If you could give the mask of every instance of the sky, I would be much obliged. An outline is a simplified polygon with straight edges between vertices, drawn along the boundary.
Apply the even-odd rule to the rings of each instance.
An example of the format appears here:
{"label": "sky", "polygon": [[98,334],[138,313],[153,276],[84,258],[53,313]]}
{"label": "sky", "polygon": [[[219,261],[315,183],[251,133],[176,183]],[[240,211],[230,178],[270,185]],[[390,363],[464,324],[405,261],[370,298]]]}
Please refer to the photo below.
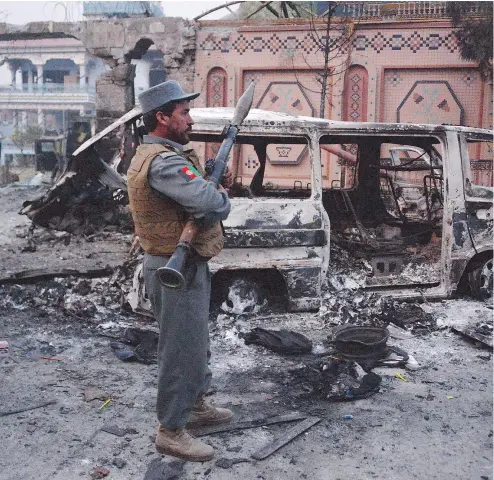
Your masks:
{"label": "sky", "polygon": [[[0,22],[22,25],[30,22],[41,21],[75,21],[82,20],[82,2],[78,1],[6,1],[0,0]],[[211,1],[167,0],[162,2],[163,11],[167,17],[181,17],[191,19],[200,14],[208,10],[217,6],[223,5],[228,2],[224,0],[220,1]],[[207,19],[212,19],[219,18],[228,14],[228,10],[224,9],[207,16]]]}

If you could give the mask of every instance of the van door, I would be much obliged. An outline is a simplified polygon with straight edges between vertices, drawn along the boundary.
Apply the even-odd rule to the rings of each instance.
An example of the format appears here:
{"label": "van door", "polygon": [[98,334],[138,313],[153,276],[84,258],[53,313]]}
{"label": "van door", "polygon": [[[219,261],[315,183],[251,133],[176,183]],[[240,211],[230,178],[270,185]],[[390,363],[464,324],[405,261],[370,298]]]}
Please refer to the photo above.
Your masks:
{"label": "van door", "polygon": [[465,249],[463,253],[466,277],[469,285],[471,294],[478,298],[486,298],[492,296],[493,268],[493,140],[492,134],[476,134],[462,133],[460,137],[463,165],[465,209],[466,221],[471,248]]}
{"label": "van door", "polygon": [[[366,260],[372,271],[366,272],[364,288],[378,289],[391,289],[440,288],[443,283],[445,258],[443,254],[444,205],[445,187],[442,159],[444,152],[444,144],[439,137],[428,135],[398,135],[394,132],[366,135],[362,132],[358,134],[323,135],[320,139],[322,165],[329,171],[325,179],[323,170],[323,204],[331,220],[331,242],[348,251],[356,258]],[[334,172],[339,172],[339,178],[335,179]],[[334,249],[332,259],[336,253]]]}
{"label": "van door", "polygon": [[470,237],[477,254],[487,250],[492,250],[493,232],[493,139],[491,135],[485,135],[461,134],[461,145],[463,165],[465,206]]}

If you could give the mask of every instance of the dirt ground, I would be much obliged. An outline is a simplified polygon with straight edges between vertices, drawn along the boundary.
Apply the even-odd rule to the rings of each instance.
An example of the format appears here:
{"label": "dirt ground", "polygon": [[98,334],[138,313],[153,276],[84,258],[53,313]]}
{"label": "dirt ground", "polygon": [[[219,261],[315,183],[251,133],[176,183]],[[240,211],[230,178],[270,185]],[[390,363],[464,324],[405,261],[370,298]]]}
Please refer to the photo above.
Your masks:
{"label": "dirt ground", "polygon": [[[133,314],[101,297],[96,309],[73,313],[66,296],[59,302],[65,309],[48,307],[48,299],[64,295],[63,287],[77,283],[78,279],[56,279],[29,285],[0,287],[0,341],[9,341],[9,353],[0,353],[0,404],[2,448],[0,454],[0,478],[7,480],[68,480],[88,477],[97,465],[109,470],[108,480],[212,479],[227,480],[234,478],[274,480],[401,479],[492,479],[492,351],[453,332],[451,328],[483,322],[492,324],[492,305],[461,298],[420,305],[425,312],[431,314],[437,326],[429,332],[394,332],[388,342],[405,350],[418,361],[418,369],[380,367],[372,370],[383,377],[379,392],[369,398],[339,402],[328,401],[300,374],[320,359],[315,353],[292,357],[271,352],[260,346],[246,345],[239,335],[254,327],[291,329],[310,337],[318,352],[337,321],[328,320],[328,312],[298,314],[220,315],[211,322],[213,386],[212,401],[233,410],[238,421],[297,412],[320,418],[320,422],[267,458],[253,461],[251,455],[276,437],[284,435],[294,425],[289,423],[209,435],[203,439],[215,447],[216,459],[205,463],[183,463],[157,454],[154,448],[156,365],[121,362],[108,345],[130,325],[155,330],[153,321]],[[44,189],[9,187],[0,189],[0,219],[5,227],[0,234],[0,277],[28,268],[92,268],[123,263],[131,239],[117,234],[102,235],[89,240],[72,238],[67,246],[62,240],[39,237],[35,252],[22,252],[29,220],[16,214],[24,200],[38,196]],[[41,408],[8,415],[11,411],[51,400],[56,402]],[[94,289],[100,280],[93,279],[90,283]]]}

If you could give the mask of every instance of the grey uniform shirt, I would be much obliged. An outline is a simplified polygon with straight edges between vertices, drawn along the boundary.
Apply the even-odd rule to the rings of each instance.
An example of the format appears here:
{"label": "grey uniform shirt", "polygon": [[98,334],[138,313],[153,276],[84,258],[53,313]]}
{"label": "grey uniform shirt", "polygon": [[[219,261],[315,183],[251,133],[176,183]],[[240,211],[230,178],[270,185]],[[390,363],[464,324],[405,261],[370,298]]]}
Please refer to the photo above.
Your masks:
{"label": "grey uniform shirt", "polygon": [[[152,161],[148,173],[148,179],[150,186],[160,194],[172,199],[184,207],[186,211],[197,219],[203,219],[204,225],[208,226],[226,219],[230,211],[230,202],[226,194],[217,190],[215,186],[193,171],[189,170],[190,164],[184,157],[178,154],[170,155],[167,151],[165,159],[162,155],[157,155]],[[143,139],[143,143],[157,143],[171,146],[175,151],[183,153],[183,146],[170,140],[146,134]]]}

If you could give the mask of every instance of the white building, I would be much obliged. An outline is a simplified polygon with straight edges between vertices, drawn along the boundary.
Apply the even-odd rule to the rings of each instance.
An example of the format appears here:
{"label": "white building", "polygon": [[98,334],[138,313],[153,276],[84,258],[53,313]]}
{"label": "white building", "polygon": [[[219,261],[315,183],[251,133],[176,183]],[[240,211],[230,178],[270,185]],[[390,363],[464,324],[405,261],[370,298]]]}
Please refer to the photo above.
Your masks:
{"label": "white building", "polygon": [[21,150],[11,141],[10,137],[16,128],[21,130],[28,126],[39,126],[44,135],[55,135],[67,134],[71,126],[77,121],[88,121],[94,129],[95,107],[95,82],[97,77],[108,69],[102,60],[88,54],[80,41],[74,38],[39,38],[0,41],[0,57],[2,64],[0,68],[0,131],[2,146],[0,165],[5,165],[7,160],[14,161],[14,155],[34,155],[33,146],[27,146]]}
{"label": "white building", "polygon": [[[20,146],[11,141],[12,134],[17,130],[22,131],[31,126],[39,126],[44,136],[68,136],[71,131],[78,131],[80,122],[89,122],[93,135],[95,120],[95,85],[97,77],[109,69],[101,59],[88,54],[81,41],[71,37],[55,38],[45,35],[24,33],[22,39],[0,40],[0,139],[1,145],[0,168],[0,185],[2,181],[2,172],[7,164],[13,166],[33,164],[34,145]],[[83,16],[88,20],[115,18],[163,17],[160,1],[134,2],[129,1],[115,2],[83,2]],[[144,90],[165,80],[165,70],[163,66],[163,53],[152,47],[141,59],[132,61],[136,66],[135,91],[136,97]]]}

